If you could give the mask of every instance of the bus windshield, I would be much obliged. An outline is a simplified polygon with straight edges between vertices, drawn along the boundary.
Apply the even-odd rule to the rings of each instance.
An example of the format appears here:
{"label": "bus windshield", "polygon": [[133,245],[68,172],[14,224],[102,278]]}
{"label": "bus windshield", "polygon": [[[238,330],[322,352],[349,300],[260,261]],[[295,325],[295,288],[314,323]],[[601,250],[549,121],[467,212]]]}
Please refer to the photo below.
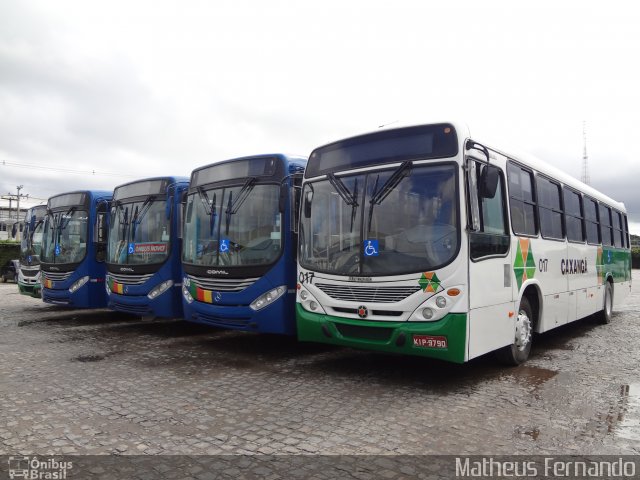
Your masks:
{"label": "bus windshield", "polygon": [[111,210],[108,240],[107,263],[123,265],[132,265],[162,263],[168,257],[170,250],[170,220],[166,218],[166,202],[157,200],[155,196],[149,196],[145,200],[133,201],[126,200],[114,202]]}
{"label": "bus windshield", "polygon": [[42,261],[49,263],[63,264],[70,263],[78,263],[84,259],[87,248],[88,226],[88,211],[72,207],[68,210],[48,214],[45,221],[42,244],[42,253],[41,257]]}
{"label": "bus windshield", "polygon": [[300,263],[303,267],[327,273],[343,275],[389,275],[433,270],[451,262],[458,251],[459,229],[455,164],[421,165],[413,167],[409,161],[395,168],[343,176],[327,175],[328,179],[306,183],[302,197],[303,205],[300,226]]}
{"label": "bus windshield", "polygon": [[36,221],[32,232],[29,222],[25,221],[25,226],[21,242],[21,253],[22,263],[38,264],[41,253],[44,224],[41,218],[40,220]]}
{"label": "bus windshield", "polygon": [[184,263],[202,266],[240,266],[267,265],[275,262],[280,255],[282,247],[281,234],[281,218],[279,208],[280,186],[272,184],[255,184],[255,177],[250,177],[243,184],[221,188],[211,188],[207,190],[200,188],[188,196],[186,208],[182,258]]}

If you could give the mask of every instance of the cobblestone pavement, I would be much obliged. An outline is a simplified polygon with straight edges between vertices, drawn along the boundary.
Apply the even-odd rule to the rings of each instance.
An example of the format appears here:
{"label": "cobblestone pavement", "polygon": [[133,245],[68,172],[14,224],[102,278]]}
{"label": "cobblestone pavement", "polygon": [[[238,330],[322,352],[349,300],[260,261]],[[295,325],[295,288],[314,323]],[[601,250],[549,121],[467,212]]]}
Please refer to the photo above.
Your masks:
{"label": "cobblestone pavement", "polygon": [[[74,311],[46,305],[39,300],[19,295],[15,284],[1,284],[0,289],[0,454],[255,454],[558,454],[640,454],[640,295],[637,288],[608,326],[600,326],[590,318],[538,337],[529,363],[517,368],[502,368],[489,355],[461,366],[422,358],[392,356],[297,342],[289,338],[255,335],[207,328],[180,321],[144,321],[105,310]],[[636,286],[640,280],[640,273],[634,272]]]}

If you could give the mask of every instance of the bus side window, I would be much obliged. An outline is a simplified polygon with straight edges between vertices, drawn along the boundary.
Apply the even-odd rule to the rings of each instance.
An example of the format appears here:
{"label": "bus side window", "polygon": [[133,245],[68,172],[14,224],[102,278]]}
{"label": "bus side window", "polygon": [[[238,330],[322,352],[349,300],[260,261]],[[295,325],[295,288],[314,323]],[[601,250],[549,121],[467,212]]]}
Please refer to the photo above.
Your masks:
{"label": "bus side window", "polygon": [[596,245],[600,243],[599,227],[599,223],[597,203],[593,200],[587,197],[584,197],[585,221],[585,229],[588,244]]}
{"label": "bus side window", "polygon": [[[469,194],[475,196],[470,203],[471,210],[478,208],[477,215],[479,222],[478,230],[470,232],[470,259],[477,260],[485,257],[506,255],[509,250],[510,240],[506,216],[506,209],[504,189],[504,178],[502,173],[496,166],[481,165],[476,163],[474,168],[469,169],[470,175],[476,174],[476,181],[469,181]],[[483,187],[483,179],[490,176],[497,179],[497,187],[488,191]],[[488,175],[486,169],[492,169],[493,175]],[[477,190],[473,191],[475,185]]]}
{"label": "bus side window", "polygon": [[629,243],[629,232],[628,227],[627,214],[623,215],[624,225],[623,223],[624,231],[624,241],[625,245],[623,245],[627,248],[629,248],[630,244]]}
{"label": "bus side window", "polygon": [[616,211],[613,212],[614,236],[614,243],[615,247],[621,248],[625,246],[624,243],[624,230],[623,223],[622,214]]}
{"label": "bus side window", "polygon": [[584,217],[582,201],[582,197],[576,192],[564,186],[563,192],[564,198],[564,210],[567,239],[572,242],[584,242],[585,238],[584,229]]}
{"label": "bus side window", "polygon": [[507,165],[507,169],[509,192],[509,200],[511,211],[511,215],[512,227],[515,234],[519,234],[533,236],[537,236],[538,231],[537,227],[538,223],[537,215],[535,192],[533,180],[533,173],[510,162]]}
{"label": "bus side window", "polygon": [[601,238],[603,246],[613,246],[613,230],[611,216],[611,209],[603,204],[600,204],[599,207],[600,218]]}

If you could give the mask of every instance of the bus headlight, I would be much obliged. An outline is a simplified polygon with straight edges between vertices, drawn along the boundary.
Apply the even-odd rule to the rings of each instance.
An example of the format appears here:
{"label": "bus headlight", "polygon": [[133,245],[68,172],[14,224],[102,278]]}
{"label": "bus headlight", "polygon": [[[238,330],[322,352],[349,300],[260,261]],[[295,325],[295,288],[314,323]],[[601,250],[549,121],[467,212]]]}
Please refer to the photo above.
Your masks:
{"label": "bus headlight", "polygon": [[425,320],[431,320],[433,317],[434,313],[432,309],[427,307],[422,310],[422,316],[423,316]]}
{"label": "bus headlight", "polygon": [[282,296],[286,292],[287,288],[286,286],[278,286],[278,287],[267,292],[263,294],[258,297],[250,304],[250,308],[255,311],[257,311],[269,305]]}
{"label": "bus headlight", "polygon": [[305,310],[315,313],[319,313],[326,314],[326,312],[319,302],[315,299],[313,295],[307,290],[303,288],[298,293],[299,297],[298,301]]}
{"label": "bus headlight", "polygon": [[73,283],[69,290],[70,294],[75,292],[82,287],[88,282],[90,277],[89,276],[85,276]]}
{"label": "bus headlight", "polygon": [[442,291],[430,297],[417,307],[411,314],[408,319],[410,321],[425,321],[434,322],[442,319],[451,312],[461,311],[457,307],[458,304],[463,305],[463,310],[466,300],[465,295],[461,295],[462,291],[462,286],[457,286],[448,289],[446,292]]}
{"label": "bus headlight", "polygon": [[109,285],[111,279],[110,276],[107,275],[105,278],[105,289],[108,296],[109,294],[110,296],[111,292]]}
{"label": "bus headlight", "polygon": [[187,303],[191,304],[194,300],[192,296],[189,291],[190,281],[190,279],[185,277],[184,279],[183,277],[182,292],[183,296],[187,302]]}
{"label": "bus headlight", "polygon": [[171,280],[166,280],[155,287],[151,290],[147,296],[151,301],[166,291],[173,286],[173,281]]}

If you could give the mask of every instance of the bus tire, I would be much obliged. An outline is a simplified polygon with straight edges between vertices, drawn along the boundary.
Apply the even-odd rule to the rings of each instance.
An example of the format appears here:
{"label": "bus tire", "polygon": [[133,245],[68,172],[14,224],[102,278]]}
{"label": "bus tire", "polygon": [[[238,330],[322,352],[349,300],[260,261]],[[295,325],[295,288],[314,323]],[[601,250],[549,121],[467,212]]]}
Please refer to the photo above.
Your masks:
{"label": "bus tire", "polygon": [[519,307],[515,322],[515,335],[513,343],[497,351],[496,355],[499,361],[507,365],[516,366],[522,364],[528,359],[531,349],[533,336],[534,322],[533,312],[528,299],[523,297]]}
{"label": "bus tire", "polygon": [[598,313],[597,317],[599,322],[603,324],[607,324],[611,323],[613,307],[613,287],[611,282],[607,281],[605,284],[605,291],[604,296],[603,309]]}

